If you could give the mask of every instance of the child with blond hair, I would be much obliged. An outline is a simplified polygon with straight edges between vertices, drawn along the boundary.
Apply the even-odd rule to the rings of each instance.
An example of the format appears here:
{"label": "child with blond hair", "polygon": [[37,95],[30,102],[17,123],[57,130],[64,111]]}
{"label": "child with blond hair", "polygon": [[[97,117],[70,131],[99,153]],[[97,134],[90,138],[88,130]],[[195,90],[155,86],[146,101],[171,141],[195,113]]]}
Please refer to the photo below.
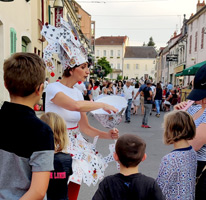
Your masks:
{"label": "child with blond hair", "polygon": [[166,115],[164,119],[164,143],[168,145],[173,144],[174,150],[162,158],[159,170],[157,181],[161,189],[167,200],[191,200],[195,199],[195,185],[197,162],[196,153],[188,141],[194,139],[196,132],[194,121],[188,113],[184,111],[173,111]]}
{"label": "child with blond hair", "polygon": [[50,173],[50,179],[49,186],[47,192],[47,199],[50,200],[68,200],[68,188],[67,184],[69,176],[73,173],[72,170],[72,158],[70,154],[66,153],[66,149],[68,145],[68,138],[66,124],[63,118],[58,115],[58,114],[50,112],[49,112],[45,114],[43,114],[40,118],[40,119],[50,126],[54,134],[54,144],[55,148],[54,161],[54,169],[55,170]]}

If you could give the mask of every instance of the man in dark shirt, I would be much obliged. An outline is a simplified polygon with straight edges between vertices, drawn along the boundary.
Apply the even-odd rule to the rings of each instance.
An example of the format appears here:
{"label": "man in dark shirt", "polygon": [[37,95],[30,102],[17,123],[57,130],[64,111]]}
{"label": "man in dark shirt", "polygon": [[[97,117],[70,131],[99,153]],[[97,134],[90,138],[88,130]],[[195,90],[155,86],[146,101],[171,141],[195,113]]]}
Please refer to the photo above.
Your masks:
{"label": "man in dark shirt", "polygon": [[40,100],[44,88],[45,70],[45,65],[41,58],[35,54],[29,53],[15,53],[4,63],[4,80],[6,88],[9,92],[11,101],[4,103],[0,111],[1,133],[0,148],[0,199],[15,200],[19,199],[23,200],[28,199],[43,199],[46,193],[50,176],[50,171],[53,170],[54,146],[53,132],[47,124],[38,119],[33,109],[34,105]]}
{"label": "man in dark shirt", "polygon": [[148,177],[138,172],[138,166],[140,162],[145,160],[146,158],[145,150],[146,146],[145,142],[137,136],[130,134],[125,134],[119,138],[116,144],[115,149],[114,157],[116,161],[120,164],[120,173],[106,177],[99,185],[99,187],[92,199],[93,200],[166,200],[162,193],[161,190],[153,178]]}

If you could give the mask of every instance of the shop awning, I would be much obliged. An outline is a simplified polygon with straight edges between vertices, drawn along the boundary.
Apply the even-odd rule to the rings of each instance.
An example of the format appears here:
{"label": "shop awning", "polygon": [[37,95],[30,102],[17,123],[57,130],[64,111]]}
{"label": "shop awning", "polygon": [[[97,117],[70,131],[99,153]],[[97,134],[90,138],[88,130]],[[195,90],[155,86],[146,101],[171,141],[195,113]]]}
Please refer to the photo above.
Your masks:
{"label": "shop awning", "polygon": [[183,70],[183,72],[182,72],[184,76],[189,75],[187,76],[191,75],[195,75],[199,68],[205,64],[206,64],[206,61],[204,61],[202,62],[197,64]]}
{"label": "shop awning", "polygon": [[178,73],[175,74],[176,77],[183,76],[183,72],[180,72]]}

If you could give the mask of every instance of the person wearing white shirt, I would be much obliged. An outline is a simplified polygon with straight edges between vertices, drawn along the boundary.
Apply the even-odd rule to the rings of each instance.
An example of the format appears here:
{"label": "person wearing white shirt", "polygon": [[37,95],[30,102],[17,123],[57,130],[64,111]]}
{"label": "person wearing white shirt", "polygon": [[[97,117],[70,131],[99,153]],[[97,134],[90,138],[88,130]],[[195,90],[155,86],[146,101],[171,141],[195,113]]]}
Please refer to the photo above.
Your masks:
{"label": "person wearing white shirt", "polygon": [[124,95],[127,101],[128,101],[128,105],[126,110],[125,113],[125,123],[130,123],[131,110],[132,100],[134,93],[134,89],[131,85],[131,81],[129,80],[127,80],[126,83],[123,88]]}
{"label": "person wearing white shirt", "polygon": [[79,81],[73,86],[80,90],[84,97],[87,93],[87,90],[85,84],[81,81]]}
{"label": "person wearing white shirt", "polygon": [[98,99],[98,95],[99,96],[101,92],[100,87],[99,88],[100,82],[98,81],[96,81],[94,85],[94,86],[91,91],[92,95],[94,101]]}

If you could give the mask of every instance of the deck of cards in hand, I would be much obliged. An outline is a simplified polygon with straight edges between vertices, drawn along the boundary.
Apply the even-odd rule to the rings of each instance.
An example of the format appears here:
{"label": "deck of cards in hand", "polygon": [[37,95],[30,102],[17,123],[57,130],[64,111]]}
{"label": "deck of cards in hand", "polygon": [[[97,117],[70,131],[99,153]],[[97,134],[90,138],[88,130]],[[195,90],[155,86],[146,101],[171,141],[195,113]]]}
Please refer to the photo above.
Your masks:
{"label": "deck of cards in hand", "polygon": [[[112,113],[110,114],[105,111],[102,109],[100,109],[92,111],[91,112],[94,116],[104,127],[112,129],[113,128],[120,123],[127,107],[127,102],[125,98],[120,96],[107,96],[94,101],[97,102],[101,102],[106,103],[113,106],[118,109],[118,113]],[[114,154],[115,148],[115,142],[114,144],[110,144],[109,147],[110,152],[108,156],[104,157],[105,162],[108,163],[114,161],[113,152]],[[119,169],[118,165],[117,166]]]}

